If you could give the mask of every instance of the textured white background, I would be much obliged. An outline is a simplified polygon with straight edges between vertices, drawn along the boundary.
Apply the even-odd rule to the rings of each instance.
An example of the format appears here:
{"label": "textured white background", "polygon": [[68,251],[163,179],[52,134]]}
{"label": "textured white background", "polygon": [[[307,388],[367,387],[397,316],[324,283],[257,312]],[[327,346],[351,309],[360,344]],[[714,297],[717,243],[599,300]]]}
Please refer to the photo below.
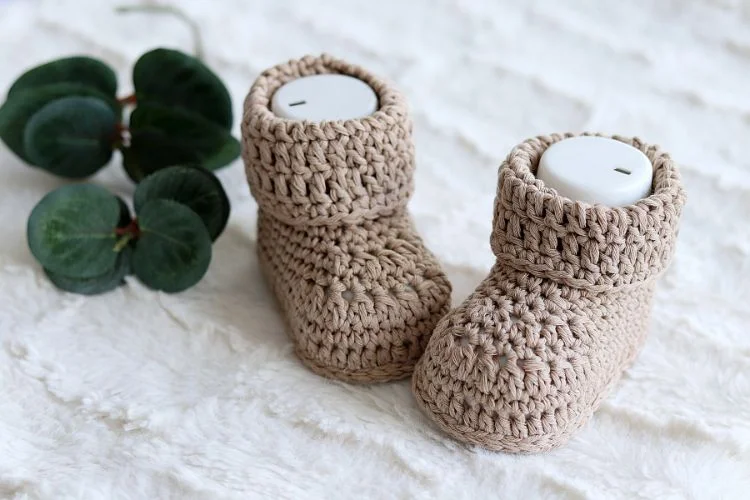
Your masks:
{"label": "textured white background", "polygon": [[[674,263],[657,291],[650,338],[635,365],[589,424],[565,447],[550,454],[518,457],[465,448],[444,438],[417,410],[407,382],[358,388],[326,381],[306,371],[294,357],[277,310],[260,277],[254,249],[256,205],[250,197],[239,161],[219,174],[234,204],[229,227],[215,245],[211,270],[198,287],[173,297],[147,290],[135,281],[106,296],[83,298],[58,292],[46,281],[25,246],[25,220],[34,203],[63,181],[27,167],[0,145],[0,498],[593,498],[746,498],[750,489],[750,117],[750,3],[742,0],[513,2],[465,1],[290,1],[192,0],[179,3],[203,25],[208,62],[230,86],[237,116],[247,89],[261,69],[297,56],[325,51],[361,64],[395,82],[407,95],[414,113],[418,158],[417,189],[411,207],[422,235],[447,267],[459,303],[484,276],[493,260],[488,243],[497,167],[509,148],[529,136],[548,132],[586,130],[637,135],[666,147],[680,163],[690,197]],[[0,93],[27,67],[64,55],[86,53],[105,59],[119,71],[121,95],[130,91],[129,69],[139,54],[159,44],[190,50],[190,36],[184,26],[170,18],[114,15],[111,1],[0,0]],[[116,160],[93,180],[126,196],[133,191]]]}

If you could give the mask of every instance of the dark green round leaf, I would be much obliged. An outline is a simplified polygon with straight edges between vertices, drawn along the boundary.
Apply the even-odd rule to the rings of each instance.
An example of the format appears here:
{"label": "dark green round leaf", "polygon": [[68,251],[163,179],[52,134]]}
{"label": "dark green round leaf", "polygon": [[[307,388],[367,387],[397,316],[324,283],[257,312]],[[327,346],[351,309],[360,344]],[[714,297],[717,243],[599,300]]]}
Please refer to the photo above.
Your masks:
{"label": "dark green round leaf", "polygon": [[209,170],[214,171],[224,167],[230,164],[240,156],[241,152],[241,147],[239,141],[231,136],[227,136],[220,149],[202,160],[202,167]]}
{"label": "dark green round leaf", "polygon": [[218,178],[212,173],[202,168],[189,166],[176,166],[163,169],[145,178],[136,189],[134,197],[134,208],[138,213],[144,204],[153,199],[170,199],[188,207],[201,217],[213,241],[220,235],[227,223],[230,211],[230,206],[228,198]]}
{"label": "dark green round leaf", "polygon": [[47,104],[28,121],[24,135],[24,150],[32,163],[56,175],[69,178],[84,178],[93,174],[109,162],[113,153],[113,144],[117,138],[117,117],[104,101],[93,97],[74,96],[58,99]]}
{"label": "dark green round leaf", "polygon": [[109,105],[118,117],[121,109],[117,101],[94,89],[80,84],[60,83],[33,88],[17,92],[0,107],[0,137],[13,152],[29,164],[33,164],[27,156],[24,147],[24,134],[27,123],[38,111],[51,102],[64,97],[79,96],[87,96],[100,98]]}
{"label": "dark green round leaf", "polygon": [[163,133],[145,130],[131,133],[130,147],[121,149],[123,165],[127,174],[134,182],[138,183],[149,175],[164,168],[180,164],[191,164],[199,162],[199,156],[194,150],[187,148],[178,141],[173,141],[164,138]]}
{"label": "dark green round leaf", "polygon": [[198,115],[177,108],[173,109],[162,106],[144,104],[137,107],[131,115],[129,128],[131,136],[130,147],[123,150],[126,171],[137,182],[146,176],[160,169],[181,164],[195,164],[210,170],[216,170],[234,161],[240,154],[239,142],[222,128]]}
{"label": "dark green round leaf", "polygon": [[206,274],[211,258],[211,239],[200,217],[188,207],[171,200],[156,199],[146,202],[137,214],[140,228],[140,236],[135,246],[132,261],[132,268],[135,275],[148,287],[170,293],[180,292],[196,284]]}
{"label": "dark green round leaf", "polygon": [[99,276],[88,278],[71,278],[45,269],[45,273],[52,283],[59,289],[70,292],[85,295],[96,295],[110,291],[118,287],[124,283],[124,278],[129,274],[130,270],[131,249],[127,247],[118,254],[117,260],[113,269]]}
{"label": "dark green round leaf", "polygon": [[91,278],[105,274],[113,269],[118,255],[114,248],[117,240],[115,229],[121,215],[120,206],[115,196],[99,186],[83,184],[62,187],[46,195],[32,211],[27,224],[27,237],[30,250],[43,267],[54,273],[76,278]]}
{"label": "dark green round leaf", "polygon": [[231,128],[233,119],[231,99],[229,93],[223,83],[212,71],[196,58],[178,51],[160,48],[144,54],[137,62],[133,71],[134,86],[138,103],[158,104],[171,107],[177,107],[196,113],[226,130]]}
{"label": "dark green round leaf", "polygon": [[8,92],[8,98],[22,91],[51,84],[64,83],[78,84],[90,87],[106,95],[115,98],[117,87],[116,75],[110,67],[99,60],[83,56],[76,56],[57,60],[38,66],[27,71],[17,79]]}

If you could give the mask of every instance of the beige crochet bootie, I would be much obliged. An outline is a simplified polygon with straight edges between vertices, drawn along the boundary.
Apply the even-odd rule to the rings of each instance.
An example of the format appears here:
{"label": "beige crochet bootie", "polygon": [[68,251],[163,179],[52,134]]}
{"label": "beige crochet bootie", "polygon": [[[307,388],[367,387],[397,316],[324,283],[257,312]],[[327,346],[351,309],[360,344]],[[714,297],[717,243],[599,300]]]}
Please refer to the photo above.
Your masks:
{"label": "beige crochet bootie", "polygon": [[[363,69],[325,55],[297,60],[268,69],[257,79],[246,98],[242,126],[243,157],[252,194],[258,202],[258,251],[261,267],[283,309],[298,356],[313,371],[324,376],[354,382],[372,382],[409,377],[437,322],[449,309],[451,287],[439,265],[415,231],[406,207],[413,190],[414,153],[410,121],[403,96],[388,84]],[[358,78],[372,86],[380,102],[377,112],[361,119],[315,122],[284,119],[273,114],[269,107],[274,92],[285,83],[303,76],[336,72]]]}
{"label": "beige crochet bootie", "polygon": [[532,138],[516,147],[502,165],[495,205],[491,245],[497,260],[489,275],[468,299],[439,323],[415,372],[412,385],[419,405],[440,427],[456,439],[495,450],[514,452],[544,451],[561,445],[589,418],[639,350],[647,334],[654,281],[666,267],[673,252],[681,211],[685,198],[676,165],[667,154],[636,139],[615,138],[640,149],[653,163],[652,195],[622,209],[588,205],[566,199],[534,177],[538,162],[546,147],[571,135]]}

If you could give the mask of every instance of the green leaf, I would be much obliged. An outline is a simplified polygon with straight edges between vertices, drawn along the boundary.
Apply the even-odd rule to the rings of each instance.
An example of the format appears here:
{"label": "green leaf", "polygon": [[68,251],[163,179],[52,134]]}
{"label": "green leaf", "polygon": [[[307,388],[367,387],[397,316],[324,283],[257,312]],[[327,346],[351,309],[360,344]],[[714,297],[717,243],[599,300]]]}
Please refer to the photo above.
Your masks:
{"label": "green leaf", "polygon": [[230,164],[240,156],[241,152],[241,147],[238,140],[231,136],[227,136],[222,144],[221,148],[204,159],[202,163],[203,168],[213,171],[220,169]]}
{"label": "green leaf", "polygon": [[176,144],[169,140],[165,140],[162,133],[145,130],[131,134],[130,147],[121,149],[125,171],[134,182],[138,183],[149,175],[161,169],[179,164],[192,164],[198,162],[198,154],[184,145]]}
{"label": "green leaf", "polygon": [[201,168],[189,166],[177,166],[166,168],[147,177],[137,187],[134,196],[134,205],[136,212],[140,212],[141,207],[151,200],[156,199],[170,199],[188,207],[201,217],[213,241],[224,231],[230,212],[230,203],[221,183],[213,173]]}
{"label": "green leaf", "polygon": [[200,217],[188,207],[171,200],[156,199],[146,202],[137,214],[140,228],[140,236],[135,246],[132,261],[132,268],[135,275],[148,287],[170,293],[180,292],[199,282],[208,269],[212,253],[210,236]]}
{"label": "green leaf", "polygon": [[79,96],[87,96],[100,98],[110,106],[118,117],[120,113],[120,106],[115,100],[94,89],[80,84],[60,83],[38,87],[27,90],[18,91],[0,107],[0,137],[13,152],[29,164],[33,164],[27,156],[24,147],[24,134],[27,123],[38,111],[51,102],[64,97]]}
{"label": "green leaf", "polygon": [[74,278],[65,276],[45,269],[45,273],[52,283],[59,289],[70,292],[85,295],[95,295],[104,293],[112,290],[118,287],[124,283],[124,279],[130,272],[131,249],[126,247],[123,251],[118,254],[116,263],[113,269],[101,275],[90,278]]}
{"label": "green leaf", "polygon": [[91,278],[105,274],[114,268],[118,254],[114,249],[117,239],[115,228],[121,216],[121,209],[116,197],[101,187],[87,184],[65,186],[46,195],[32,211],[27,224],[27,238],[29,247],[32,253],[42,266],[53,273],[75,278]]}
{"label": "green leaf", "polygon": [[78,84],[89,87],[113,98],[116,96],[117,82],[115,73],[109,66],[99,60],[83,56],[75,56],[52,61],[29,70],[19,77],[8,92],[8,98],[22,91],[47,85],[61,83]]}
{"label": "green leaf", "polygon": [[172,109],[157,105],[139,105],[131,115],[129,128],[131,136],[130,147],[123,150],[124,160],[126,170],[133,180],[138,182],[147,175],[166,167],[182,164],[195,164],[210,170],[216,170],[234,161],[240,154],[239,142],[222,128],[198,115],[179,109]]}
{"label": "green leaf", "polygon": [[145,53],[137,62],[133,71],[134,86],[138,103],[155,104],[182,108],[187,111],[194,112],[211,121],[227,131],[231,128],[233,119],[231,98],[224,84],[212,71],[196,58],[178,51],[161,48]]}
{"label": "green leaf", "polygon": [[69,178],[84,178],[93,174],[109,162],[113,153],[113,145],[117,138],[117,117],[104,101],[93,97],[72,96],[55,100],[46,105],[28,121],[24,135],[24,150],[32,163],[56,175]]}

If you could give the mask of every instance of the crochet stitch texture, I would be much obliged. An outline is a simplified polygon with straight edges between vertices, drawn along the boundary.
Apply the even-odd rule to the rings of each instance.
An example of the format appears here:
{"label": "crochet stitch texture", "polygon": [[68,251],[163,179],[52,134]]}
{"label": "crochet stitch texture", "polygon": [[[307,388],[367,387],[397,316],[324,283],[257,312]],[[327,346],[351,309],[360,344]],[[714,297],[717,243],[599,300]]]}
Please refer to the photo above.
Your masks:
{"label": "crochet stitch texture", "polygon": [[652,162],[654,173],[651,195],[630,206],[613,208],[570,201],[533,176],[542,154],[552,143],[573,135],[555,135],[532,138],[515,147],[500,168],[490,247],[498,259],[487,277],[464,303],[445,317],[437,327],[413,376],[413,391],[421,408],[445,431],[458,440],[496,450],[512,452],[545,451],[564,444],[573,432],[584,424],[638,352],[646,337],[655,278],[667,267],[675,245],[680,217],[685,198],[677,167],[666,153],[635,138],[613,137],[643,151]]}
{"label": "crochet stitch texture", "polygon": [[[449,309],[451,288],[435,257],[428,251],[416,233],[406,207],[413,190],[414,148],[411,136],[412,127],[403,96],[389,84],[358,67],[325,55],[318,57],[309,56],[267,69],[258,77],[245,100],[242,133],[243,157],[250,189],[259,206],[257,248],[261,267],[284,311],[297,355],[309,368],[320,375],[352,382],[373,382],[409,377],[437,322]],[[337,72],[359,78],[371,86],[379,98],[379,109],[370,116],[352,120],[313,122],[282,119],[269,110],[273,93],[284,84],[302,76]]]}

